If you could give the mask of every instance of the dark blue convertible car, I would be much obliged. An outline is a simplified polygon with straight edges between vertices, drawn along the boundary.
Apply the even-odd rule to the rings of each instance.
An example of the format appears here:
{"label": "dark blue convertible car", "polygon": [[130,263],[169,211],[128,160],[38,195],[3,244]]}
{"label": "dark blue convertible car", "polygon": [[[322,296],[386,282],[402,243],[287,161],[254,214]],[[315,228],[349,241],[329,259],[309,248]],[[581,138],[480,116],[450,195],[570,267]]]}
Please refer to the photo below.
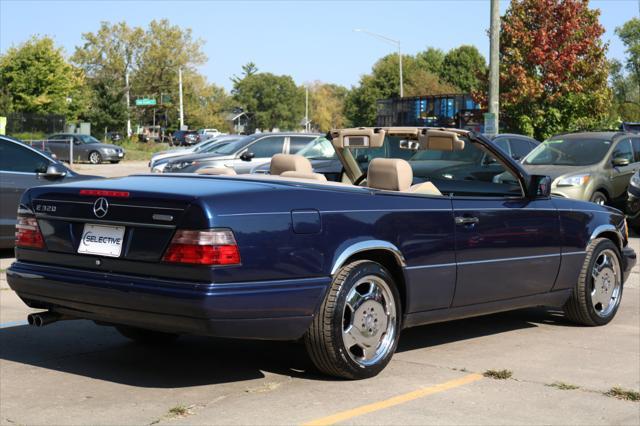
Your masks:
{"label": "dark blue convertible car", "polygon": [[[519,165],[481,135],[463,131],[427,128],[359,128],[331,131],[329,136],[344,167],[342,182],[327,182],[302,156],[278,154],[271,161],[271,175],[234,175],[231,170],[211,168],[198,175],[139,175],[115,179],[32,188],[22,196],[16,233],[16,261],[7,272],[8,282],[28,306],[44,310],[29,316],[29,323],[40,326],[62,319],[90,319],[101,325],[114,325],[123,335],[139,341],[167,341],[186,333],[233,338],[303,340],[315,365],[324,373],[354,379],[374,376],[386,366],[396,349],[401,329],[417,325],[540,305],[564,308],[569,319],[589,327],[609,323],[620,306],[624,283],[637,257],[627,245],[627,227],[623,213],[607,207],[549,196],[550,180],[544,176],[529,176]],[[508,183],[497,183],[489,176],[450,173],[436,184],[415,172],[406,160],[387,157],[390,152],[423,150],[458,151],[467,146],[493,157],[513,179]],[[354,151],[370,150],[367,162],[355,161]]]}

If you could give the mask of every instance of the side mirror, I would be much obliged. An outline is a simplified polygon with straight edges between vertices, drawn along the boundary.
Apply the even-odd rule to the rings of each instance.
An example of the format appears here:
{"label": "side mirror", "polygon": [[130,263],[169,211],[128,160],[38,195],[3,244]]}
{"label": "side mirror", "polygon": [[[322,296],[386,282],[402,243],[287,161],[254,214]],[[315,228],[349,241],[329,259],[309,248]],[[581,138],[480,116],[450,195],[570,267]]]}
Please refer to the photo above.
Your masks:
{"label": "side mirror", "polygon": [[532,175],[530,178],[530,182],[528,191],[530,199],[541,198],[549,198],[551,194],[551,185],[552,181],[549,176],[541,175]]}
{"label": "side mirror", "polygon": [[239,158],[243,161],[247,161],[248,162],[252,160],[255,156],[256,155],[252,152],[246,151],[244,153],[243,152]]}
{"label": "side mirror", "polygon": [[52,163],[47,168],[45,173],[40,174],[46,178],[51,179],[56,179],[61,178],[67,175],[67,170],[62,166],[58,164]]}
{"label": "side mirror", "polygon": [[81,143],[80,141],[76,140],[74,140],[73,144],[76,145],[80,145]]}
{"label": "side mirror", "polygon": [[621,167],[629,165],[630,163],[629,159],[624,157],[615,157],[612,162],[614,167]]}

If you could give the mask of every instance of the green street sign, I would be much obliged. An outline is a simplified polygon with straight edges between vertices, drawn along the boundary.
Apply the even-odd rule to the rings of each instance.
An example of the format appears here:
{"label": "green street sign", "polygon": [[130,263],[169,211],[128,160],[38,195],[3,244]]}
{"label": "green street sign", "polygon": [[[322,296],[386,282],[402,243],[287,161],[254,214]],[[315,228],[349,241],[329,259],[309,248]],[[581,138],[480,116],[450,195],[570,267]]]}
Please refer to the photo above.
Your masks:
{"label": "green street sign", "polygon": [[154,99],[146,98],[142,98],[140,99],[136,99],[135,103],[137,107],[138,106],[143,106],[156,105],[156,100]]}

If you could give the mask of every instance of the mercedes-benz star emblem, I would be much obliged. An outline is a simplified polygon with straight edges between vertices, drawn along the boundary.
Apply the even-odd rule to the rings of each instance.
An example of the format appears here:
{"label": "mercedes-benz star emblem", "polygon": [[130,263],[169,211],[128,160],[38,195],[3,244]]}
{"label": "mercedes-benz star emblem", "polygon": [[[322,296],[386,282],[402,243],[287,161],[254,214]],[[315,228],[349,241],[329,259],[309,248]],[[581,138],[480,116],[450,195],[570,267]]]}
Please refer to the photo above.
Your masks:
{"label": "mercedes-benz star emblem", "polygon": [[107,214],[109,206],[109,204],[106,198],[101,197],[97,199],[94,203],[93,207],[93,211],[96,217],[98,218],[102,218]]}

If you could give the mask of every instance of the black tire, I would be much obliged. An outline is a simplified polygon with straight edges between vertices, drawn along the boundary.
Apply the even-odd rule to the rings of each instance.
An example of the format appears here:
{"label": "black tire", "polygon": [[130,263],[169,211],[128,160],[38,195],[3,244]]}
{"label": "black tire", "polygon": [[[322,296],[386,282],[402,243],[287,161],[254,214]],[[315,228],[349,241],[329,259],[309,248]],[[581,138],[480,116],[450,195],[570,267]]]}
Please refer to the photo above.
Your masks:
{"label": "black tire", "polygon": [[592,301],[593,276],[591,272],[599,256],[603,251],[608,250],[614,253],[617,258],[618,265],[622,265],[619,251],[616,245],[610,240],[606,238],[597,238],[590,242],[586,252],[585,260],[571,298],[565,304],[563,309],[567,317],[572,321],[578,324],[588,326],[600,326],[609,323],[616,315],[622,297],[623,289],[623,283],[621,282],[615,306],[612,311],[605,316],[598,315]]}
{"label": "black tire", "polygon": [[[384,369],[391,359],[396,349],[400,335],[402,314],[399,294],[391,274],[379,264],[371,261],[359,260],[342,267],[334,276],[331,286],[320,308],[304,338],[306,349],[314,365],[323,373],[334,376],[349,379],[363,379],[375,376]],[[386,320],[387,327],[393,323],[393,331],[383,332],[380,336],[388,335],[388,339],[380,355],[373,365],[363,365],[352,358],[354,346],[347,348],[344,342],[343,333],[345,310],[347,303],[347,297],[361,279],[372,276],[380,280],[385,284],[390,300],[384,302],[395,309],[395,318]],[[352,314],[355,321],[357,311]]]}
{"label": "black tire", "polygon": [[155,345],[172,343],[180,336],[176,334],[168,333],[128,326],[119,325],[114,328],[122,335],[138,343],[150,345]]}
{"label": "black tire", "polygon": [[88,156],[88,161],[92,164],[98,164],[102,163],[102,158],[101,154],[97,151],[91,151]]}
{"label": "black tire", "polygon": [[609,200],[605,193],[604,193],[600,191],[595,191],[592,195],[590,199],[590,201],[596,204],[603,205],[607,205],[609,202]]}

